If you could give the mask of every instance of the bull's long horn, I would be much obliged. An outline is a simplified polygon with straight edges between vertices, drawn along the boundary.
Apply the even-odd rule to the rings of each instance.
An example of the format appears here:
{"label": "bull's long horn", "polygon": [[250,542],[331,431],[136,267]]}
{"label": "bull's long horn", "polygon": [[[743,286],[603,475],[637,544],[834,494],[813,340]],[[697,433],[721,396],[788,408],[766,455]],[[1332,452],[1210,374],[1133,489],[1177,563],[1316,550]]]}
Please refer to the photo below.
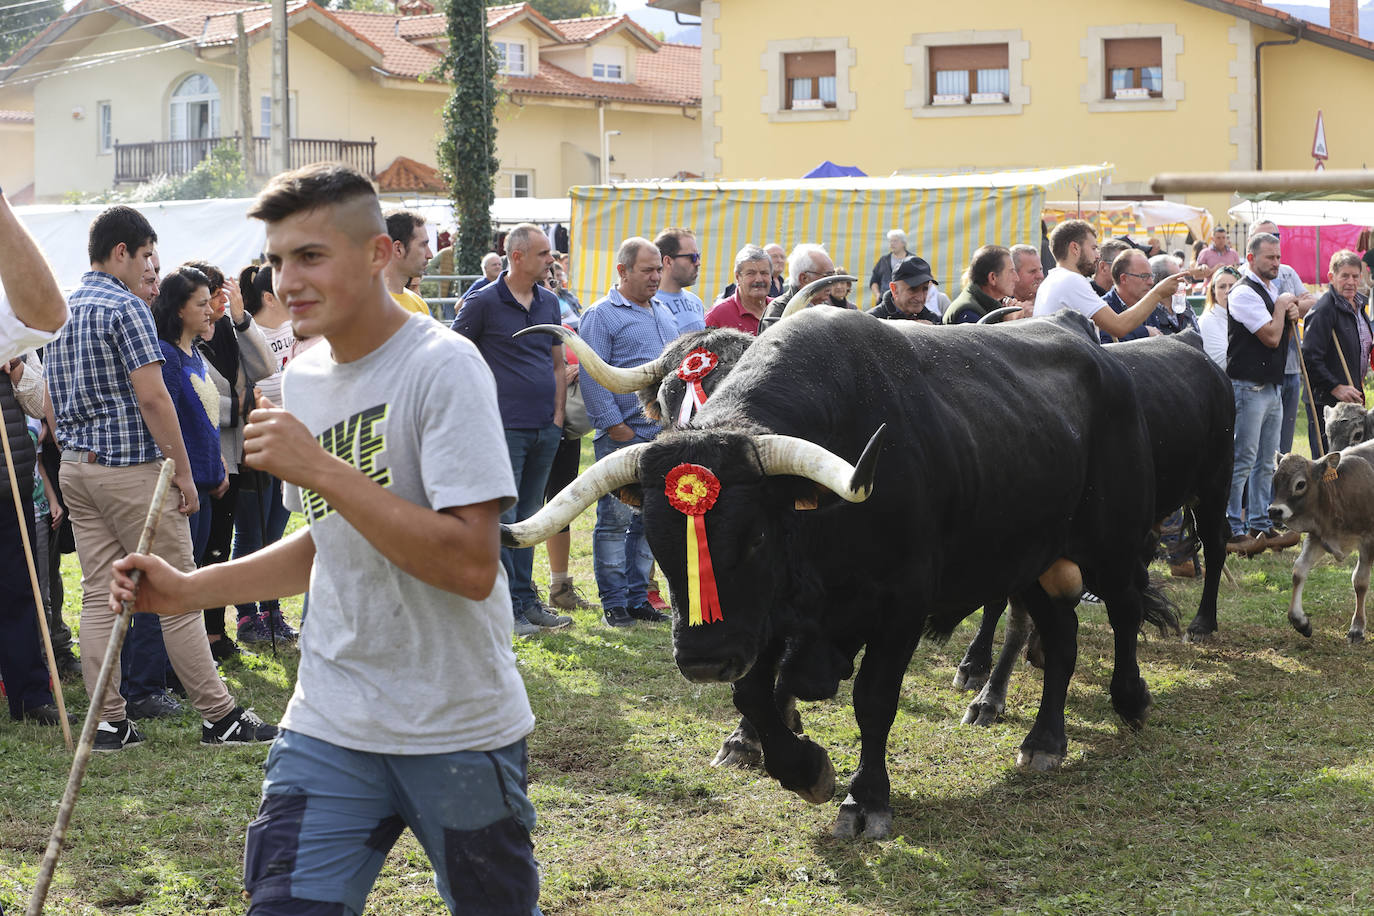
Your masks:
{"label": "bull's long horn", "polygon": [[1004,306],[987,313],[977,320],[976,324],[994,324],[1001,323],[1007,320],[1010,315],[1022,311],[1022,308],[1018,306]]}
{"label": "bull's long horn", "polygon": [[805,308],[809,303],[811,298],[819,288],[839,282],[857,282],[857,277],[846,275],[833,275],[813,281],[794,293],[788,300],[779,320],[786,318]]}
{"label": "bull's long horn", "polygon": [[636,367],[622,368],[609,365],[584,341],[575,333],[559,325],[536,325],[516,332],[515,337],[531,333],[541,333],[559,337],[577,356],[580,364],[590,377],[609,391],[618,394],[633,393],[660,381],[671,367],[660,367],[661,358]]}
{"label": "bull's long horn", "polygon": [[886,427],[883,423],[872,436],[861,455],[857,465],[853,465],[823,447],[804,439],[780,435],[764,435],[756,438],[760,459],[765,475],[792,475],[807,478],[825,487],[849,502],[862,502],[868,499],[872,491],[877,459]]}
{"label": "bull's long horn", "polygon": [[638,444],[615,451],[595,463],[561,491],[538,512],[526,520],[510,525],[501,525],[501,538],[503,546],[519,548],[528,547],[544,541],[570,524],[572,520],[595,503],[601,497],[638,481],[638,465],[641,454],[648,444]]}

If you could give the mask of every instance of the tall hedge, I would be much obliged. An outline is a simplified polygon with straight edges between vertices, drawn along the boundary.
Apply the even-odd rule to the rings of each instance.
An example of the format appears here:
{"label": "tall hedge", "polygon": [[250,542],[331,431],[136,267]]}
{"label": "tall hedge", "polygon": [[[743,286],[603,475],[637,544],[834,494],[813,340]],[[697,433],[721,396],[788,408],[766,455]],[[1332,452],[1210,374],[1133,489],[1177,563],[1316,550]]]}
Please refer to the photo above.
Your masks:
{"label": "tall hedge", "polygon": [[491,248],[490,208],[494,198],[493,181],[500,164],[495,155],[495,107],[497,92],[491,81],[497,72],[496,56],[485,30],[486,9],[482,0],[451,0],[448,12],[448,50],[439,67],[440,76],[451,84],[451,93],[444,110],[444,134],[438,145],[438,160],[448,182],[458,225],[455,266],[459,273],[479,274],[481,257]]}

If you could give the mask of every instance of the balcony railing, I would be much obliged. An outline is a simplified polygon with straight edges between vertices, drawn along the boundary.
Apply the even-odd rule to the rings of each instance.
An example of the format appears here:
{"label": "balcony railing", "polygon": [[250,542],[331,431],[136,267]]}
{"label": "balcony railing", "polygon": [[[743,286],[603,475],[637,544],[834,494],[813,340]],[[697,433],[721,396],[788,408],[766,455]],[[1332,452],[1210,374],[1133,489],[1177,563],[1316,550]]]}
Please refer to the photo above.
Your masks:
{"label": "balcony railing", "polygon": [[[235,135],[228,137],[135,143],[114,142],[115,183],[142,183],[161,175],[179,175],[188,172],[211,155],[211,151],[223,143],[241,151],[242,137]],[[351,165],[371,177],[375,177],[375,140],[360,141],[290,138],[288,168],[295,168],[317,162],[336,161]],[[255,177],[270,176],[270,161],[271,139],[266,137],[252,137],[252,146]]]}

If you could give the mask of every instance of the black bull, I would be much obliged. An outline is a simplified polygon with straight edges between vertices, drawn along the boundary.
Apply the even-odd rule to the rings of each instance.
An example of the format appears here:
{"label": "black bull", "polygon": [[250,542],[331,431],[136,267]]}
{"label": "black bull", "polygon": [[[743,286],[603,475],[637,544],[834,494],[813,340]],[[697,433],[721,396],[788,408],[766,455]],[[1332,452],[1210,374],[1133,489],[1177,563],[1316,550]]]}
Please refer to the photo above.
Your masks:
{"label": "black bull", "polygon": [[[774,693],[812,699],[833,695],[861,649],[866,649],[853,692],[861,739],[860,761],[835,828],[842,835],[886,836],[891,822],[885,749],[905,669],[922,634],[948,635],[972,610],[1010,594],[1024,604],[1042,636],[1047,661],[1042,703],[1019,758],[1037,768],[1058,765],[1067,749],[1062,709],[1076,657],[1075,583],[1047,592],[1038,580],[1061,557],[1076,563],[1086,584],[1104,599],[1115,635],[1116,664],[1111,683],[1113,706],[1132,727],[1142,724],[1151,701],[1136,662],[1136,633],[1144,617],[1172,621],[1149,588],[1145,561],[1154,519],[1154,470],[1130,374],[1091,339],[1087,321],[1072,313],[1014,327],[926,328],[836,309],[808,309],[759,338],[686,429],[668,431],[652,443],[611,455],[582,475],[591,480],[603,464],[631,461],[623,478],[605,481],[601,492],[636,483],[641,492],[645,533],[673,591],[675,661],[691,681],[732,681],[736,707],[759,734],[766,770],[785,787],[818,804],[831,796],[835,776],[824,748],[791,730]],[[768,476],[756,437],[770,433],[809,441],[847,460],[856,460],[876,428],[889,430],[873,481],[874,499],[850,504],[822,498],[818,508],[804,512],[815,486],[793,474]],[[710,468],[721,480],[720,498],[704,518],[724,616],[720,622],[689,626],[685,517],[670,505],[663,484],[669,472],[685,462]],[[504,533],[507,543],[530,543],[563,525],[542,513]],[[566,492],[578,512],[597,498],[574,483]]]}

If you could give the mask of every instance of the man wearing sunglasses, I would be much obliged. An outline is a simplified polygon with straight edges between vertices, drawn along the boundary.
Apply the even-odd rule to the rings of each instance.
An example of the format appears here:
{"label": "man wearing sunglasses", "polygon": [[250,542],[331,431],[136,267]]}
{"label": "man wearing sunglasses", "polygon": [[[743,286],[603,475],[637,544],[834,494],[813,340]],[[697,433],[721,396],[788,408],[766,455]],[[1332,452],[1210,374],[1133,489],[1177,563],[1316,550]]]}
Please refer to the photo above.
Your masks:
{"label": "man wearing sunglasses", "polygon": [[654,241],[662,257],[663,271],[656,299],[673,313],[680,334],[705,329],[705,309],[702,300],[687,288],[697,283],[700,267],[700,255],[696,238],[689,229],[669,228],[663,230]]}

